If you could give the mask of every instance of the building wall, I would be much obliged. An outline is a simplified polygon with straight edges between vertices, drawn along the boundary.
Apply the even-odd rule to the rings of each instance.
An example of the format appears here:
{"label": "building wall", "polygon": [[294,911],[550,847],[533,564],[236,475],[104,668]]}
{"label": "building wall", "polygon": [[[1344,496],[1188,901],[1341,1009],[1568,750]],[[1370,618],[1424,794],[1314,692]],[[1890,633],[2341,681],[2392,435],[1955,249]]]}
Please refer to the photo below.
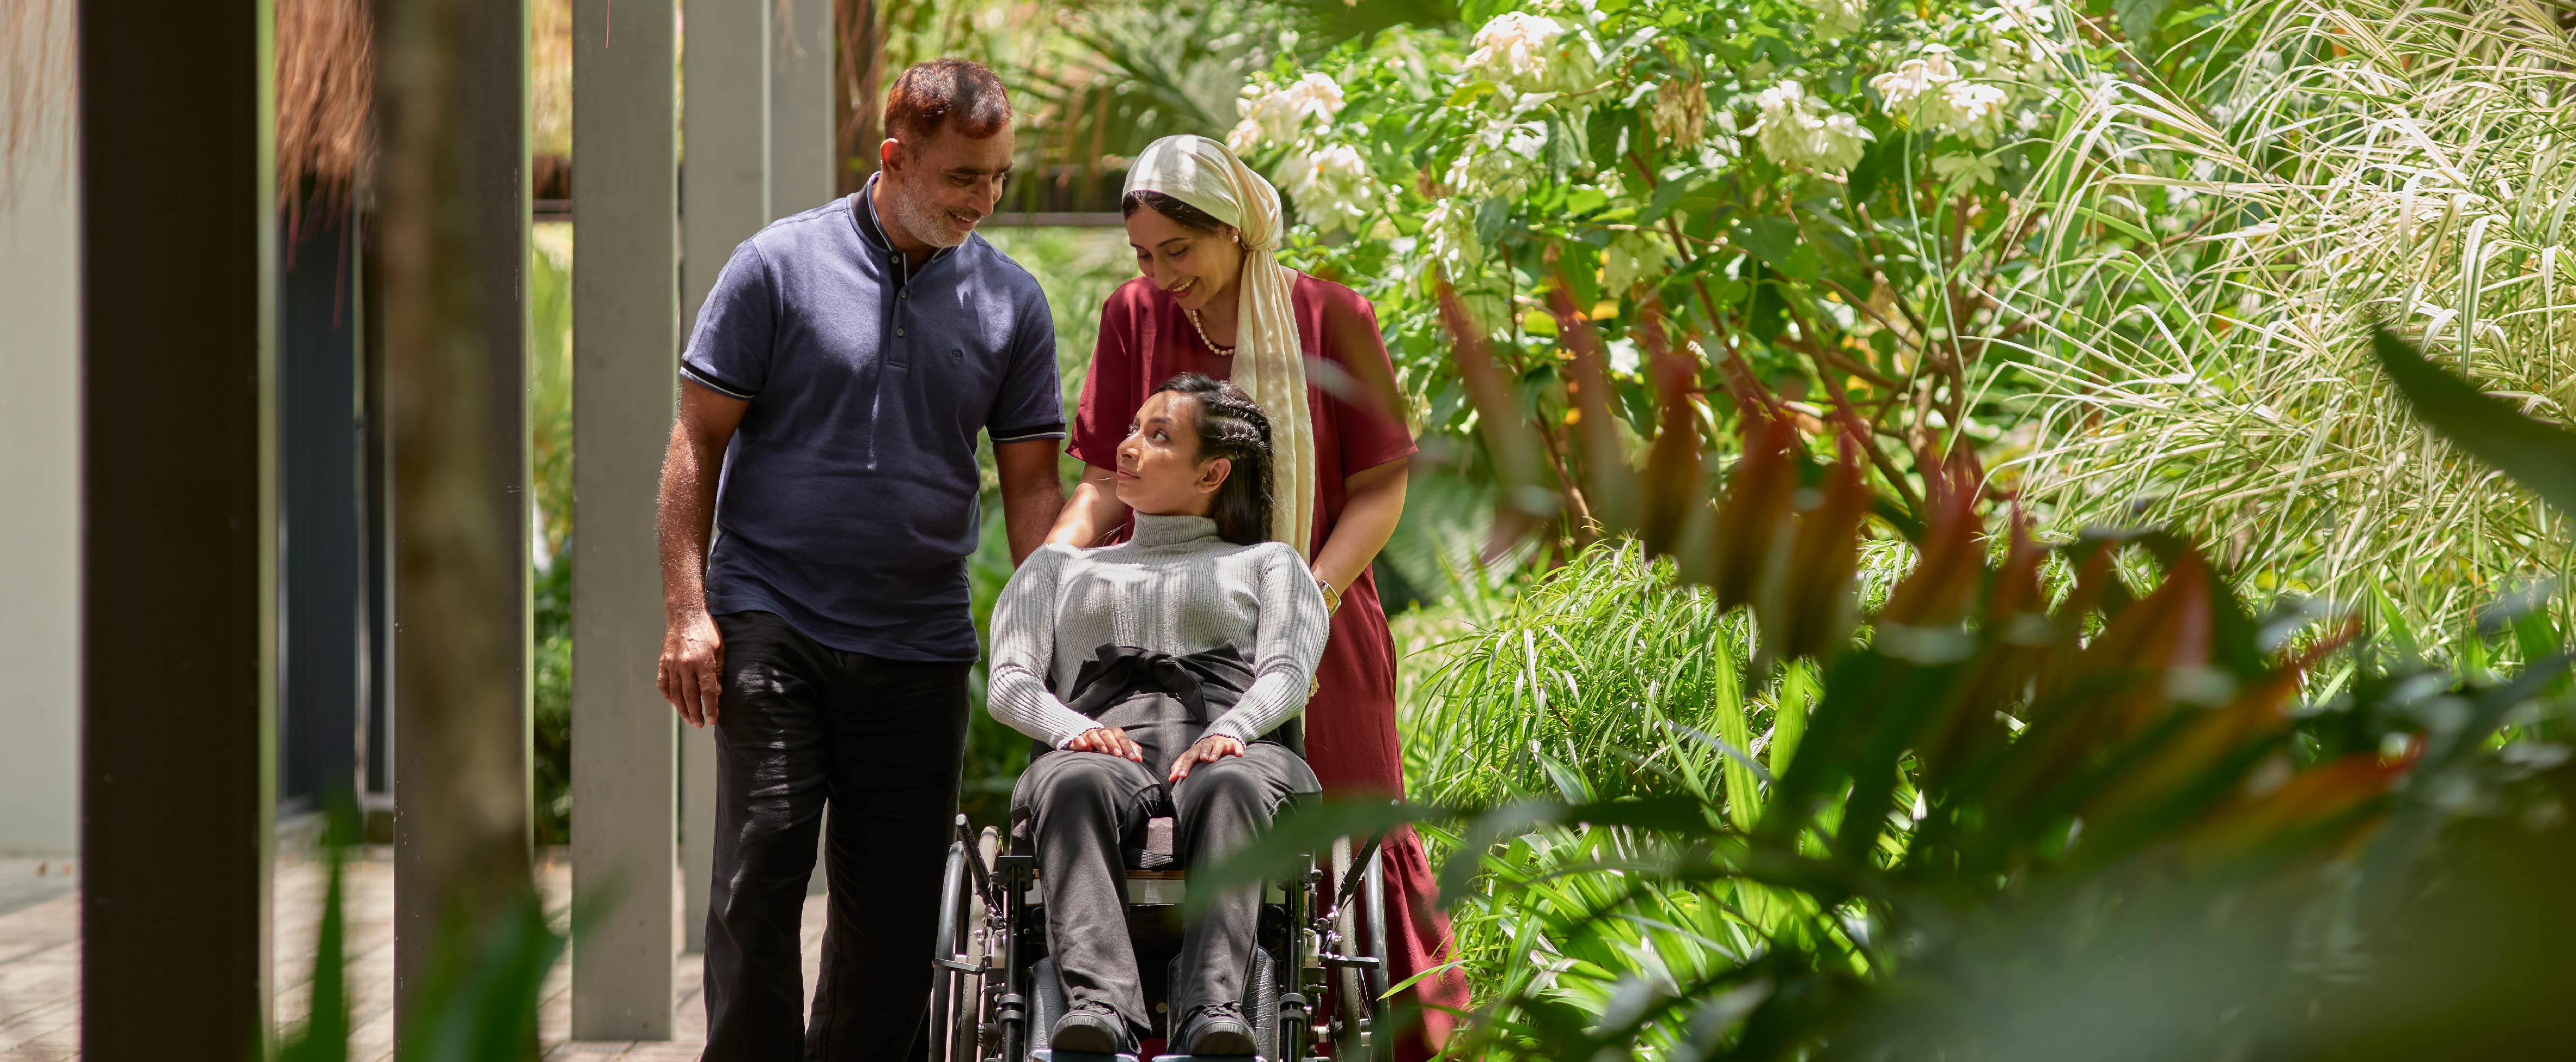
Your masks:
{"label": "building wall", "polygon": [[[0,380],[0,510],[0,651],[0,737],[0,850],[69,851],[75,846],[77,803],[77,378],[76,188],[68,114],[58,113],[41,126],[33,145],[0,175]],[[52,94],[58,112],[68,109],[71,94],[66,86]],[[63,13],[64,0],[35,0]],[[54,67],[68,78],[68,63]]]}

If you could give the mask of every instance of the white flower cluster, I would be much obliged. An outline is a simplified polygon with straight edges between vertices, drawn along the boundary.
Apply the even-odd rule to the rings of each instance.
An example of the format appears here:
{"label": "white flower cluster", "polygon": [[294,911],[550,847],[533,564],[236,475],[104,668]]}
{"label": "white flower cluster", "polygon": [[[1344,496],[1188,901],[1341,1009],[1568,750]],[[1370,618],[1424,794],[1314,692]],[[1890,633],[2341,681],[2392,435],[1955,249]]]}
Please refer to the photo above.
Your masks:
{"label": "white flower cluster", "polygon": [[2010,95],[2001,87],[1965,78],[1947,47],[1929,44],[1919,56],[1904,60],[1894,69],[1872,78],[1869,85],[1880,93],[1887,113],[1910,125],[1989,144],[2000,129]]}
{"label": "white flower cluster", "polygon": [[1294,201],[1300,220],[1314,225],[1320,232],[1346,228],[1356,233],[1372,208],[1384,200],[1384,193],[1360,153],[1347,143],[1332,143],[1310,153],[1294,153],[1273,176]]}
{"label": "white flower cluster", "polygon": [[1247,85],[1237,104],[1241,120],[1227,137],[1227,144],[1238,156],[1247,154],[1267,144],[1288,142],[1297,138],[1308,125],[1328,125],[1344,106],[1344,91],[1330,75],[1312,71],[1285,86],[1266,92],[1260,85]]}
{"label": "white flower cluster", "polygon": [[2044,34],[2053,31],[2055,12],[2053,6],[2040,0],[1998,0],[1995,8],[1979,13],[1978,18],[2001,29],[2022,29]]}
{"label": "white flower cluster", "polygon": [[1301,219],[1324,232],[1346,227],[1356,232],[1372,208],[1384,201],[1384,192],[1359,152],[1349,144],[1333,139],[1333,121],[1345,103],[1344,91],[1329,74],[1313,71],[1275,90],[1249,85],[1238,105],[1241,121],[1228,135],[1227,146],[1241,157],[1275,143],[1289,147],[1270,176],[1295,205]]}
{"label": "white flower cluster", "polygon": [[1864,23],[1868,4],[1866,0],[1799,0],[1818,15],[1814,28],[1820,38],[1831,40],[1847,36],[1859,29]]}
{"label": "white flower cluster", "polygon": [[1776,162],[1826,171],[1844,171],[1859,160],[1873,135],[1848,114],[1838,111],[1808,92],[1796,80],[1784,80],[1758,93],[1756,104],[1761,117],[1752,130],[1765,152]]}
{"label": "white flower cluster", "polygon": [[1468,81],[1485,80],[1518,92],[1558,91],[1583,87],[1592,79],[1595,64],[1589,42],[1581,34],[1548,17],[1519,12],[1505,12],[1488,21],[1471,39],[1473,49],[1462,65]]}
{"label": "white flower cluster", "polygon": [[1998,0],[1997,6],[1978,12],[1976,20],[1988,34],[1984,46],[1986,73],[1991,80],[2041,84],[2050,80],[2054,72],[2050,57],[2064,48],[2054,36],[2056,11],[2052,5],[2034,0]]}
{"label": "white flower cluster", "polygon": [[1454,162],[1442,181],[1457,195],[1471,199],[1486,197],[1515,198],[1529,189],[1532,171],[1546,144],[1546,125],[1533,121],[1515,123],[1507,117],[1491,121],[1473,137]]}

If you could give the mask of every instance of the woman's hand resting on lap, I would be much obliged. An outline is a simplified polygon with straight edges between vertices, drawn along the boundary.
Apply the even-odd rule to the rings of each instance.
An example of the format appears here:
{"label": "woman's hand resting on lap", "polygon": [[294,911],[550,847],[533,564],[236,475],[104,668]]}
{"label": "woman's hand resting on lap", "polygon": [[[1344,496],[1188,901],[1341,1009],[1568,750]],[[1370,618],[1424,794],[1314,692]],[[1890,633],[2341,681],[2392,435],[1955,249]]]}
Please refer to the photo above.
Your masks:
{"label": "woman's hand resting on lap", "polygon": [[1141,748],[1118,727],[1101,727],[1082,732],[1064,747],[1067,751],[1093,751],[1125,758],[1141,764],[1144,758]]}
{"label": "woman's hand resting on lap", "polygon": [[1207,735],[1198,740],[1175,761],[1168,780],[1175,784],[1187,777],[1196,763],[1212,763],[1223,757],[1244,755],[1244,744],[1233,737],[1223,735]]}

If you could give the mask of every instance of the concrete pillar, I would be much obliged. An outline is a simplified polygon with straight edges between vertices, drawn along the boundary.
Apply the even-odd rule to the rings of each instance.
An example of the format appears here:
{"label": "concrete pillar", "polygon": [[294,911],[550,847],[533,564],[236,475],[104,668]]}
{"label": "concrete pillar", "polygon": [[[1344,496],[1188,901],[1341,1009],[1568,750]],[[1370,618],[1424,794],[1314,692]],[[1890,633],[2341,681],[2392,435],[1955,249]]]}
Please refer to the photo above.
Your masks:
{"label": "concrete pillar", "polygon": [[[817,207],[833,198],[836,161],[833,100],[836,53],[833,0],[783,0],[772,32],[777,41],[771,59],[770,205],[773,216],[785,216]],[[825,893],[825,862],[818,857],[809,886],[809,896]]]}
{"label": "concrete pillar", "polygon": [[438,962],[482,941],[496,923],[536,902],[530,870],[528,492],[526,373],[528,225],[524,0],[409,0],[377,6],[378,268],[391,472],[393,663],[396,1035],[421,1035],[418,1013]]}
{"label": "concrete pillar", "polygon": [[572,945],[572,1035],[578,1039],[666,1039],[672,1034],[674,968],[679,942],[675,892],[676,715],[659,697],[654,679],[664,628],[655,522],[659,464],[674,416],[678,316],[673,0],[574,0],[574,213],[579,239],[574,272],[574,474],[572,855],[575,891],[614,898]]}
{"label": "concrete pillar", "polygon": [[834,185],[833,73],[835,61],[832,0],[785,0],[779,7],[771,62],[770,137],[770,200],[773,216],[784,216],[816,207],[832,198]]}
{"label": "concrete pillar", "polygon": [[[771,157],[771,0],[686,0],[690,31],[686,47],[682,227],[683,337],[694,335],[697,313],[735,247],[772,219],[768,168]],[[712,870],[715,792],[713,731],[680,727],[682,754],[681,846],[684,884],[681,917],[687,950],[702,951]]]}
{"label": "concrete pillar", "polygon": [[[79,670],[82,693],[81,1033],[83,1057],[100,1062],[170,1058],[175,1044],[196,1058],[261,1058],[271,1025],[276,530],[274,405],[276,268],[271,5],[267,0],[217,0],[175,5],[139,0],[79,0],[77,26],[80,259],[57,265],[80,276],[82,541]],[[186,193],[173,195],[169,167],[184,159]]]}
{"label": "concrete pillar", "polygon": [[79,685],[74,667],[79,645],[79,390],[78,183],[74,162],[71,0],[28,0],[38,36],[18,42],[21,55],[0,54],[0,63],[39,77],[52,105],[29,116],[34,134],[0,173],[0,317],[10,338],[0,345],[0,368],[12,383],[0,391],[0,499],[1,586],[7,587],[12,606],[0,612],[0,672],[16,676],[0,701],[0,805],[0,849],[70,853],[77,831]]}

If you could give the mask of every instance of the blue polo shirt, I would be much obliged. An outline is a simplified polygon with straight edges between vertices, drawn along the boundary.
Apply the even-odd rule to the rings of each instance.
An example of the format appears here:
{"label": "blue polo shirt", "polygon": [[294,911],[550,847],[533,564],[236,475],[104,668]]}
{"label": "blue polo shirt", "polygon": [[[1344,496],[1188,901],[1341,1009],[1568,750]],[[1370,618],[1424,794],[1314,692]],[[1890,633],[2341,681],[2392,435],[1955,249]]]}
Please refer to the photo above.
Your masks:
{"label": "blue polo shirt", "polygon": [[895,659],[962,662],[977,657],[965,560],[976,550],[980,524],[976,435],[985,432],[995,443],[1064,437],[1051,311],[1034,277],[977,235],[914,268],[885,238],[864,191],[773,223],[737,247],[704,303],[680,369],[690,381],[749,403],[724,460],[706,581],[710,612],[768,611],[823,646]]}

